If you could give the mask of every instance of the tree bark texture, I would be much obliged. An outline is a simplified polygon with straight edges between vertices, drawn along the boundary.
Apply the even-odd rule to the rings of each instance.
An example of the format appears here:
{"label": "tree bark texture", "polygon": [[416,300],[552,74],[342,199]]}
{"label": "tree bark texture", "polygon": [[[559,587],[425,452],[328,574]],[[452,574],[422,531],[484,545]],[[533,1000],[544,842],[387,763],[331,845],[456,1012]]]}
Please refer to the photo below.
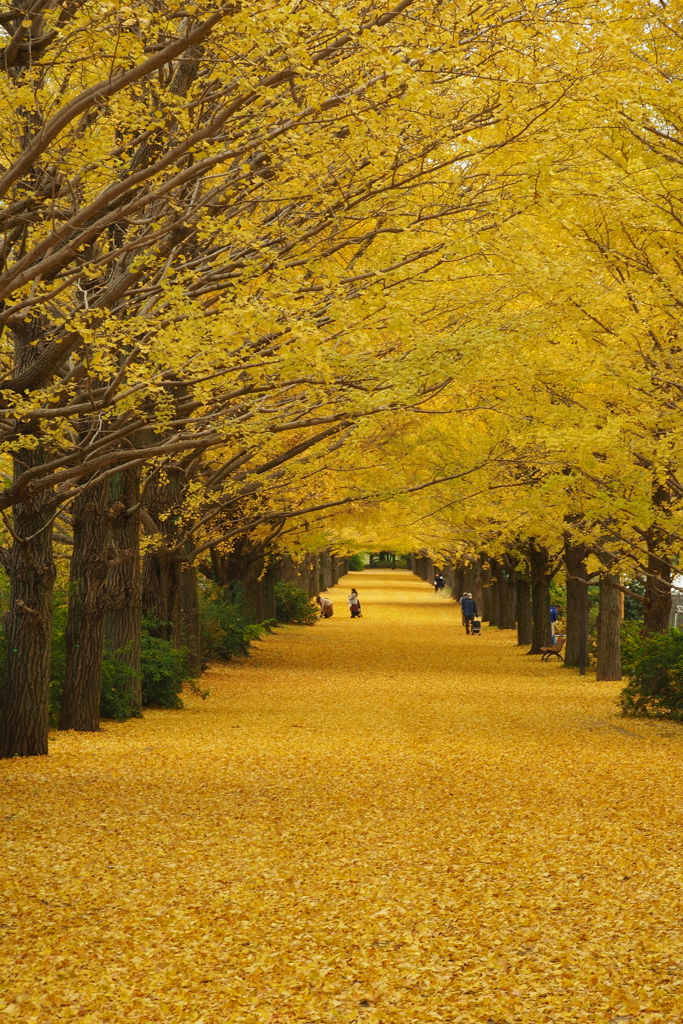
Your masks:
{"label": "tree bark texture", "polygon": [[516,624],[516,561],[505,553],[502,560],[497,563],[497,588],[498,606],[497,623],[499,629],[514,629]]}
{"label": "tree bark texture", "polygon": [[[565,538],[564,561],[566,573],[567,612],[566,617],[566,638],[564,650],[565,664],[570,667],[579,667],[582,662],[581,644],[586,642],[588,634],[588,583],[586,563],[587,549],[583,543],[573,543],[570,538]],[[583,656],[583,664],[587,663],[585,650]],[[585,622],[581,621],[584,616]]]}
{"label": "tree bark texture", "polygon": [[109,502],[111,559],[106,582],[105,652],[125,664],[130,671],[127,687],[131,710],[134,715],[140,713],[142,700],[141,687],[141,640],[142,596],[140,566],[140,514],[135,510],[139,499],[139,468],[118,473],[112,476],[109,485]]}
{"label": "tree bark texture", "polygon": [[[652,525],[644,534],[648,552],[647,570],[643,608],[644,612],[643,633],[665,632],[669,626],[672,599],[671,594],[672,569],[667,559],[668,534],[660,526]],[[653,488],[653,505],[660,510],[665,510],[671,497],[666,487],[659,485]]]}
{"label": "tree bark texture", "polygon": [[99,731],[103,648],[104,642],[105,592],[107,569],[108,518],[106,514],[106,484],[101,484],[76,497],[72,512],[73,534],[66,640],[66,656],[65,675],[59,721],[59,729],[89,732]]}
{"label": "tree bark texture", "polygon": [[516,575],[516,583],[517,639],[518,646],[526,646],[533,643],[533,624],[531,604],[531,585],[528,576],[524,573],[518,571]]}
{"label": "tree bark texture", "polygon": [[620,681],[622,677],[620,628],[621,624],[621,611],[619,593],[615,584],[619,584],[620,579],[618,573],[600,577],[600,601],[597,627],[597,660],[596,679]]}
{"label": "tree bark texture", "polygon": [[[29,501],[15,505],[12,511],[12,526],[15,536],[9,550],[3,554],[3,562],[10,582],[10,603],[4,621],[7,649],[5,682],[0,720],[0,758],[46,755],[48,750],[49,700],[52,618],[52,597],[55,573],[52,551],[52,508],[49,504],[51,495],[47,492]],[[14,464],[14,483],[21,479],[23,472],[48,460],[41,448],[21,450]]]}
{"label": "tree bark texture", "polygon": [[499,578],[501,571],[500,563],[495,559],[489,559],[490,572],[489,597],[489,616],[488,620],[490,625],[495,627],[499,627],[500,595]]}
{"label": "tree bark texture", "polygon": [[492,614],[495,617],[493,610],[492,577],[491,566],[491,562],[487,560],[483,564],[481,569],[482,597],[481,606],[479,610],[483,621],[490,623]]}
{"label": "tree bark texture", "polygon": [[550,557],[547,547],[539,545],[532,541],[529,547],[529,552],[532,598],[532,645],[529,654],[540,654],[542,647],[550,645],[552,641],[550,622],[550,599],[549,586],[550,578],[549,573]]}

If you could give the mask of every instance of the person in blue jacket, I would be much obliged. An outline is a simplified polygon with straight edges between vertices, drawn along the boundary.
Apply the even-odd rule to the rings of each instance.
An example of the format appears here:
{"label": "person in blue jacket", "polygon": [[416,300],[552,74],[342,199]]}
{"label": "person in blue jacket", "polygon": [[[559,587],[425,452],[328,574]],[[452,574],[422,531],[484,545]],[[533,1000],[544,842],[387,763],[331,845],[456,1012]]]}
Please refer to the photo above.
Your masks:
{"label": "person in blue jacket", "polygon": [[477,607],[475,602],[472,597],[471,593],[467,593],[461,601],[462,610],[466,633],[470,634],[471,630],[471,626],[477,613]]}

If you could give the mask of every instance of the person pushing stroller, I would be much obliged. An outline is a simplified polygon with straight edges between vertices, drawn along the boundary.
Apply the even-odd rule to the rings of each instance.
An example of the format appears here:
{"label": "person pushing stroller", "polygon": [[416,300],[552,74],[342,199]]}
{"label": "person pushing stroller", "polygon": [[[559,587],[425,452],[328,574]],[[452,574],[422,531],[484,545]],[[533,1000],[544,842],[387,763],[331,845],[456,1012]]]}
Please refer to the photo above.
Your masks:
{"label": "person pushing stroller", "polygon": [[474,631],[474,621],[478,613],[476,604],[472,597],[472,593],[467,593],[461,601],[463,620],[467,635]]}

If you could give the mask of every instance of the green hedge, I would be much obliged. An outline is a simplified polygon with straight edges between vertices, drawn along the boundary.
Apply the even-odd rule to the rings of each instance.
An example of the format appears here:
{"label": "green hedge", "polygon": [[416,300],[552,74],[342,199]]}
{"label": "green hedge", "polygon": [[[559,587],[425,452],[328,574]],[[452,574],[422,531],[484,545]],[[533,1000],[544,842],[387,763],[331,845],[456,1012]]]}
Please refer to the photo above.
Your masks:
{"label": "green hedge", "polygon": [[293,582],[286,582],[278,581],[275,585],[276,609],[276,617],[278,622],[299,624],[306,625],[314,623],[319,615],[319,611],[307,592]]}
{"label": "green hedge", "polygon": [[621,693],[620,702],[623,714],[629,716],[668,718],[683,721],[683,632],[672,629],[666,632],[640,636],[637,621],[626,621],[622,628],[622,651],[624,670],[628,677],[628,683]]}
{"label": "green hedge", "polygon": [[234,599],[234,595],[216,587],[206,589],[200,596],[200,621],[202,653],[204,661],[219,660],[227,661],[234,657],[246,656],[249,652],[251,642],[261,638],[266,630],[268,624],[256,624],[250,621],[242,602]]}

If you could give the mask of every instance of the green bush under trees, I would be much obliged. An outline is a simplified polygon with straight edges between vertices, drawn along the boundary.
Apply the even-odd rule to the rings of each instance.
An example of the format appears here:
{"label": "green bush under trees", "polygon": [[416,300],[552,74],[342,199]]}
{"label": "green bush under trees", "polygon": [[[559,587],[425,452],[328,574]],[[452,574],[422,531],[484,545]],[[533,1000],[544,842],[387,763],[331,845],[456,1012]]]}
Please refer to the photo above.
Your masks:
{"label": "green bush under trees", "polygon": [[626,620],[622,626],[622,656],[625,673],[628,677],[628,683],[621,693],[620,702],[623,714],[629,716],[668,718],[683,722],[683,632],[673,629],[663,633],[656,633],[640,636],[638,621]]}
{"label": "green bush under trees", "polygon": [[348,557],[347,563],[349,571],[361,571],[365,568],[364,563],[362,556],[359,554],[354,554]]}
{"label": "green bush under trees", "polygon": [[[252,641],[260,639],[275,622],[255,623],[250,620],[239,591],[210,585],[200,595],[200,622],[202,650],[205,661],[224,660],[248,655]],[[203,697],[208,692],[200,690],[189,676],[186,651],[158,635],[163,624],[146,618],[143,622],[141,641],[142,708],[182,709],[181,693],[185,684]],[[140,712],[131,707],[129,689],[131,668],[117,656],[107,655],[103,661],[100,714],[103,719],[120,721],[139,716]],[[54,593],[50,696],[50,724],[53,729],[58,725],[66,663],[66,633],[68,592],[58,587]],[[311,624],[317,619],[318,612],[307,592],[292,582],[276,584],[277,621],[284,623]],[[0,627],[0,688],[4,679],[6,652],[4,631]]]}
{"label": "green bush under trees", "polygon": [[276,617],[278,622],[306,625],[313,624],[317,619],[319,612],[308,593],[293,582],[286,582],[280,581],[275,584],[276,610]]}
{"label": "green bush under trees", "polygon": [[232,658],[248,655],[251,643],[263,636],[270,623],[254,623],[250,619],[239,591],[210,585],[204,589],[200,598],[200,625],[202,654],[205,661],[218,660],[228,661]]}

